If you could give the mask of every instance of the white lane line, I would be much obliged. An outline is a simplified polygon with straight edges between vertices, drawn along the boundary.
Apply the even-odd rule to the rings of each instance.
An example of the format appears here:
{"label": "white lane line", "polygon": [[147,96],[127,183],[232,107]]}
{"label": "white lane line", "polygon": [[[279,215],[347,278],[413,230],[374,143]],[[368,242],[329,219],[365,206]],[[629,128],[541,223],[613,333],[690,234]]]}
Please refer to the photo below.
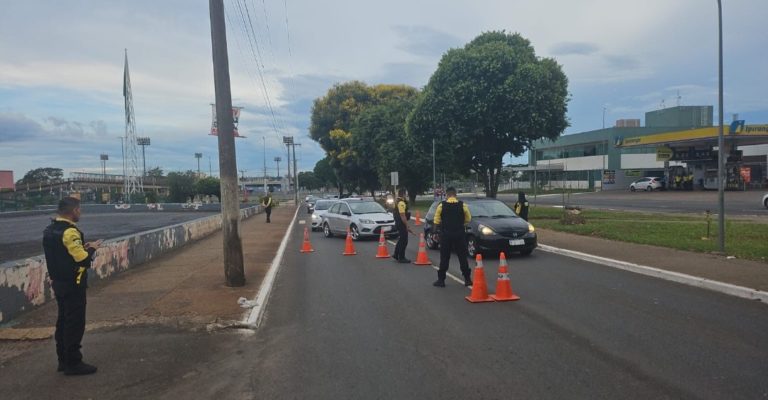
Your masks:
{"label": "white lane line", "polygon": [[297,218],[298,212],[301,207],[297,207],[293,218],[289,225],[268,271],[261,284],[255,299],[256,305],[244,316],[243,323],[255,330],[259,325],[263,316],[278,271],[283,259],[287,243]]}
{"label": "white lane line", "polygon": [[[464,280],[457,277],[451,273],[447,271],[447,277],[448,277],[455,281],[459,283],[464,284]],[[439,266],[435,266],[434,264],[431,264],[431,266],[435,271],[439,270]],[[387,242],[393,245],[396,245],[396,242],[390,241],[392,240],[387,240]],[[471,286],[469,286],[468,289],[471,289]]]}
{"label": "white lane line", "polygon": [[718,292],[729,295],[752,300],[756,300],[768,305],[768,292],[748,288],[708,279],[637,264],[617,260],[574,251],[541,244],[538,245],[540,250],[610,267],[674,282]]}

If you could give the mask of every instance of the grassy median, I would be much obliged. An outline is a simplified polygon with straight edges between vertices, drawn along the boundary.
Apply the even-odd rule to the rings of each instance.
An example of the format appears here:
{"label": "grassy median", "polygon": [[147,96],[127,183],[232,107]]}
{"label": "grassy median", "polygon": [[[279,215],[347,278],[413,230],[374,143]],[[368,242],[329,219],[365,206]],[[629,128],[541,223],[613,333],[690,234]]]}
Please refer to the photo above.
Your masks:
{"label": "grassy median", "polygon": [[[565,225],[560,222],[564,212],[562,208],[538,206],[530,208],[529,216],[530,222],[538,228],[640,244],[644,244],[705,253],[718,251],[717,232],[718,228],[716,215],[712,215],[709,224],[709,238],[707,238],[707,218],[703,215],[681,214],[668,214],[633,212],[588,210],[581,210],[586,223],[578,225]],[[743,220],[728,219],[726,223],[726,253],[740,258],[768,262],[768,224]],[[432,201],[417,201],[412,209],[419,209],[423,218]]]}

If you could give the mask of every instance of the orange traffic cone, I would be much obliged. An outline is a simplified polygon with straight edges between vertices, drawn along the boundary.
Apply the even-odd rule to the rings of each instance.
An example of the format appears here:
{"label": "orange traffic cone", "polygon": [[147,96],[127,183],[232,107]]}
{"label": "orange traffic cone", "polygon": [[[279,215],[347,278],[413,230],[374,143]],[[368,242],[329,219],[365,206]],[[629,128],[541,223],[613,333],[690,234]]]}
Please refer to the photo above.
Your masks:
{"label": "orange traffic cone", "polygon": [[416,261],[414,261],[414,265],[432,265],[431,261],[428,258],[426,251],[426,246],[423,232],[420,236],[419,248]]}
{"label": "orange traffic cone", "polygon": [[416,210],[415,215],[415,225],[422,225],[420,215],[419,210]]}
{"label": "orange traffic cone", "polygon": [[476,266],[473,275],[473,281],[472,290],[470,296],[466,296],[465,299],[472,303],[479,302],[492,302],[495,300],[488,295],[487,286],[484,273],[482,257],[479,253],[476,257]]}
{"label": "orange traffic cone", "polygon": [[354,247],[350,231],[348,228],[346,238],[345,249],[343,253],[344,256],[356,255],[357,254]]}
{"label": "orange traffic cone", "polygon": [[303,242],[302,247],[300,250],[301,253],[315,252],[311,245],[309,237],[308,228],[305,227],[304,234],[304,238]]}
{"label": "orange traffic cone", "polygon": [[383,230],[382,230],[380,234],[378,250],[376,257],[377,258],[389,258],[390,256],[386,242],[385,236]]}
{"label": "orange traffic cone", "polygon": [[506,257],[504,252],[500,252],[500,263],[497,276],[496,293],[490,297],[497,301],[513,301],[518,300],[521,298],[513,293],[508,272]]}

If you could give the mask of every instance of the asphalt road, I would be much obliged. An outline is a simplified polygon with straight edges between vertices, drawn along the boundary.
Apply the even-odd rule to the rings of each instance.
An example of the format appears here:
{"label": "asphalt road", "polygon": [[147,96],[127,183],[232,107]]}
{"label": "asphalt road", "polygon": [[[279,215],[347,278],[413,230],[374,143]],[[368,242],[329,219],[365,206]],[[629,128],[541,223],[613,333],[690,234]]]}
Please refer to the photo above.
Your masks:
{"label": "asphalt road", "polygon": [[[430,286],[437,273],[432,268],[375,259],[376,241],[357,243],[358,256],[342,257],[343,239],[324,239],[319,232],[312,235],[315,253],[299,254],[302,225],[297,225],[260,329],[253,335],[230,333],[185,333],[149,327],[88,333],[84,344],[87,359],[103,367],[95,376],[68,379],[54,373],[53,347],[39,349],[0,370],[0,393],[12,393],[11,398],[83,398],[362,399],[617,399],[754,399],[768,397],[768,310],[765,305],[537,251],[530,258],[510,257],[512,288],[523,298],[519,302],[470,304],[463,299],[470,291],[451,279],[444,290]],[[492,290],[498,260],[486,260],[486,274]],[[50,374],[24,373],[50,363]],[[416,244],[410,243],[408,254],[414,259]],[[458,276],[455,256],[450,270]],[[428,252],[434,263],[438,253]]]}
{"label": "asphalt road", "polygon": [[[88,214],[84,212],[78,225],[83,231],[87,240],[108,239],[175,224],[215,214],[216,212],[187,211],[189,212],[145,212]],[[1,219],[0,240],[0,263],[36,255],[42,254],[42,232],[55,215],[51,214],[8,218]]]}
{"label": "asphalt road", "polygon": [[[625,191],[607,191],[605,192],[591,192],[572,194],[564,200],[566,204],[584,208],[652,212],[675,213],[704,213],[707,209],[716,214],[718,208],[717,192],[709,191],[680,192],[676,191],[633,192]],[[751,216],[757,216],[768,217],[768,210],[760,203],[765,192],[755,191],[746,192],[725,192],[725,207],[726,215]],[[559,206],[564,205],[563,195],[545,195],[535,198],[535,204]],[[505,201],[512,202],[517,200],[517,194],[499,194],[498,198]],[[528,196],[529,202],[534,203],[534,196]]]}

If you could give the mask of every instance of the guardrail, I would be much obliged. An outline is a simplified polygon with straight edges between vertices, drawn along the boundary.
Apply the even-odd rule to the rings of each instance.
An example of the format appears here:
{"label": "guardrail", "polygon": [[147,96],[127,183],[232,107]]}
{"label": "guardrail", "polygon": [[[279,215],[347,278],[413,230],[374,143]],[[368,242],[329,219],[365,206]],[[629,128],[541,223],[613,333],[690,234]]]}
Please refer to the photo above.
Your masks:
{"label": "guardrail", "polygon": [[[94,281],[109,278],[126,270],[151,260],[169,251],[183,246],[203,238],[221,229],[221,215],[214,215],[170,226],[155,229],[105,241],[97,253],[89,273],[89,280]],[[6,323],[20,314],[40,306],[53,299],[53,294],[48,277],[45,259],[42,254],[24,259],[7,262],[0,264],[0,324]],[[240,209],[241,221],[261,212],[261,206]]]}

